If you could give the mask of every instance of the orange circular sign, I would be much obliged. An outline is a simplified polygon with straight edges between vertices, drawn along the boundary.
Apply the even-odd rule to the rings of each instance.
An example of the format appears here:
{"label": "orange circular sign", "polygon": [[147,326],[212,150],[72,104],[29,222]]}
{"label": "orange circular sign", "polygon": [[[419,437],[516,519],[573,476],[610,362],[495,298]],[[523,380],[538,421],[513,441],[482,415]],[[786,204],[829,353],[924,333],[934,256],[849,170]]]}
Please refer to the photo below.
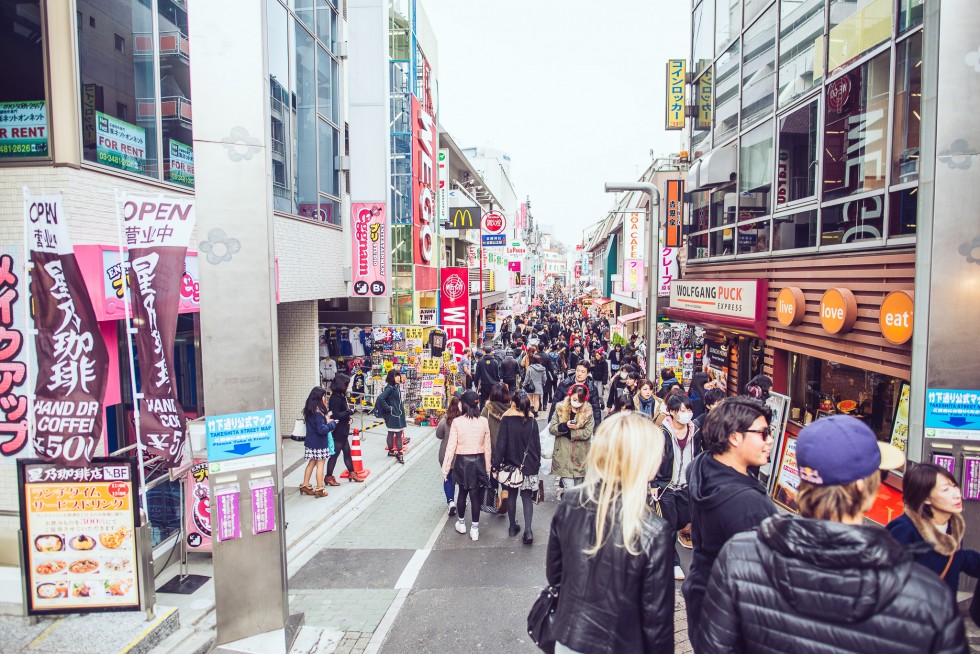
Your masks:
{"label": "orange circular sign", "polygon": [[823,329],[832,334],[844,334],[851,330],[857,318],[857,302],[852,292],[845,288],[830,288],[824,294],[820,303],[820,318]]}
{"label": "orange circular sign", "polygon": [[882,303],[879,316],[879,323],[882,334],[886,340],[893,344],[898,345],[904,344],[911,339],[913,327],[914,297],[912,291],[893,291],[886,296]]}
{"label": "orange circular sign", "polygon": [[800,324],[804,318],[805,310],[805,298],[801,289],[797,287],[786,287],[781,290],[777,297],[776,313],[778,322],[785,326],[794,326]]}

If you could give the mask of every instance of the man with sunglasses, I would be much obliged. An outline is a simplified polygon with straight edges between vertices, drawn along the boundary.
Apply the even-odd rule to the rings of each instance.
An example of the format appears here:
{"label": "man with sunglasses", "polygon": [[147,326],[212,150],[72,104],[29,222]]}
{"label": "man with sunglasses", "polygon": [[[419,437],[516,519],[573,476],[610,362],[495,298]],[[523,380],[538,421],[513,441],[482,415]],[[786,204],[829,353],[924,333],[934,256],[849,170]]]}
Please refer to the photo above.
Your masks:
{"label": "man with sunglasses", "polygon": [[772,417],[771,409],[758,400],[740,396],[724,399],[707,415],[701,429],[703,453],[696,457],[688,471],[693,558],[690,570],[682,587],[687,609],[689,637],[696,651],[702,605],[712,567],[721,549],[729,539],[740,532],[752,530],[777,511],[764,486],[749,473],[750,468],[762,466],[768,461],[773,443],[768,426]]}

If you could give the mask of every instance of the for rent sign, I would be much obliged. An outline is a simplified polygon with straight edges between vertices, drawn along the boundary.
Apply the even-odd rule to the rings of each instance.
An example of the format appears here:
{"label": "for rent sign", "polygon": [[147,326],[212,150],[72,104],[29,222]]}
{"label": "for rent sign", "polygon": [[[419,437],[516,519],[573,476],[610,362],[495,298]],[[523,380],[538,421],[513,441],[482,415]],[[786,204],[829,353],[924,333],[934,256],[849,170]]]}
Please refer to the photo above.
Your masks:
{"label": "for rent sign", "polygon": [[448,345],[457,358],[461,357],[470,344],[469,339],[470,330],[468,280],[468,269],[459,267],[441,268],[440,288],[441,300],[441,323],[448,335]]}

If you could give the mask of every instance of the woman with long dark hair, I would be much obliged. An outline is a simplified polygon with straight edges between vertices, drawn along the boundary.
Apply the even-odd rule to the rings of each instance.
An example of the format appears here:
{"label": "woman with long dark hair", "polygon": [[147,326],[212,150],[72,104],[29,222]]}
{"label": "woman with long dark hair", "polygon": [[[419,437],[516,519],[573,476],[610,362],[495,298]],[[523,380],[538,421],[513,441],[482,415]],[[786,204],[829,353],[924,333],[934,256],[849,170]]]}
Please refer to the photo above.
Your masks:
{"label": "woman with long dark hair", "polygon": [[350,378],[343,374],[338,374],[331,383],[330,388],[331,393],[328,402],[328,409],[333,419],[338,422],[333,432],[335,450],[327,462],[325,484],[332,486],[340,486],[339,482],[333,475],[338,458],[343,455],[345,465],[348,470],[348,482],[360,482],[364,481],[354,469],[349,440],[351,421],[353,414],[346,397],[346,393]]}
{"label": "woman with long dark hair", "polygon": [[[457,393],[450,397],[446,412],[438,424],[436,430],[436,437],[440,440],[440,444],[438,456],[440,465],[444,462],[448,439],[448,435],[453,421],[463,414],[460,397]],[[444,490],[448,506],[449,515],[453,517],[456,513],[455,490],[455,483],[451,474],[444,479]]]}
{"label": "woman with long dark hair", "polygon": [[705,400],[706,384],[710,384],[712,378],[706,372],[700,371],[692,376],[688,395],[692,401],[694,416],[696,417],[700,416],[706,412],[706,405]]}
{"label": "woman with long dark hair", "polygon": [[384,419],[388,431],[387,440],[388,455],[397,457],[399,463],[404,464],[403,449],[404,431],[407,425],[400,387],[404,379],[400,371],[392,369],[387,374],[385,387],[379,395],[375,403],[378,414]]}
{"label": "woman with long dark hair", "polygon": [[530,545],[533,541],[531,523],[533,512],[533,496],[538,488],[538,471],[540,467],[541,450],[537,423],[531,411],[531,402],[527,393],[519,390],[515,395],[511,406],[505,413],[501,423],[497,444],[493,451],[492,470],[499,471],[502,466],[515,466],[521,473],[524,478],[518,487],[510,487],[507,502],[507,510],[510,523],[509,535],[513,537],[521,530],[516,520],[516,509],[518,493],[521,497],[524,517],[524,528],[523,543]]}
{"label": "woman with long dark hair", "polygon": [[455,526],[456,531],[461,534],[466,534],[465,519],[467,497],[471,505],[471,523],[470,536],[472,541],[477,541],[479,537],[479,519],[481,507],[481,495],[489,485],[489,474],[491,467],[490,429],[487,419],[481,416],[479,407],[480,395],[473,391],[467,391],[462,397],[462,415],[454,420],[450,429],[448,441],[442,467],[444,479],[448,479],[451,470],[454,482],[459,486],[458,499],[458,519]]}
{"label": "woman with long dark hair", "polygon": [[[334,445],[331,433],[335,429],[337,422],[332,420],[326,404],[326,390],[321,387],[314,387],[310,392],[302,412],[306,425],[305,450],[304,457],[307,461],[303,482],[299,487],[300,493],[324,498],[327,494],[324,484],[324,466],[328,458],[334,454]],[[310,482],[314,469],[316,473],[316,486],[311,486]]]}

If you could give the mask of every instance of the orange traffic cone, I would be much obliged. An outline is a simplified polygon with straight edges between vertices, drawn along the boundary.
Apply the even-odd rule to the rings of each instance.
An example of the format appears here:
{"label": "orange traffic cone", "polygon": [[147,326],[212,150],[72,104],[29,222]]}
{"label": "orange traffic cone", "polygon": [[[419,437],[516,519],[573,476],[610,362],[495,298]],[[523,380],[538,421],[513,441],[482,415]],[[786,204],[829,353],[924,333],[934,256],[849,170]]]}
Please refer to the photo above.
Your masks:
{"label": "orange traffic cone", "polygon": [[[351,436],[351,455],[355,472],[358,476],[362,480],[370,474],[370,470],[364,468],[363,464],[360,439],[359,430],[355,428]],[[340,476],[342,478],[349,478],[349,472],[345,470]]]}

